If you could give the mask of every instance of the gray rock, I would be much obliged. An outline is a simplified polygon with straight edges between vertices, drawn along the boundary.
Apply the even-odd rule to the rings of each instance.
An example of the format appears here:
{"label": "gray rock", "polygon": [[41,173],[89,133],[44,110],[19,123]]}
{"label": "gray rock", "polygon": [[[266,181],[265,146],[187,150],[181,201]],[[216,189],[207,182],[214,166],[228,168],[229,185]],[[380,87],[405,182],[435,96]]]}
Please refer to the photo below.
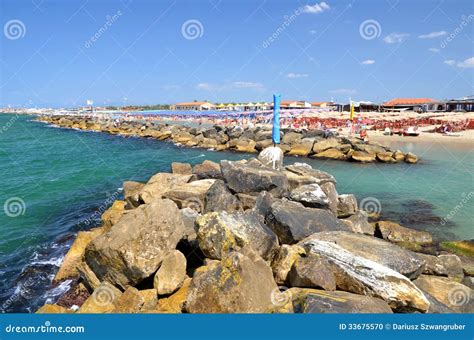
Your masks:
{"label": "gray rock", "polygon": [[374,236],[374,232],[375,228],[374,225],[368,222],[368,218],[367,213],[359,210],[356,213],[344,220],[345,221],[349,221],[351,224],[352,231],[356,233],[366,234],[367,235]]}
{"label": "gray rock", "polygon": [[303,176],[310,176],[315,178],[317,184],[321,185],[327,182],[331,182],[336,184],[335,178],[330,174],[320,170],[314,169],[309,165],[305,163],[299,163],[297,162],[292,165],[286,166],[286,170],[290,171],[298,175]]}
{"label": "gray rock", "polygon": [[194,166],[192,173],[196,175],[198,179],[222,179],[222,175],[220,165],[217,163],[207,160],[205,160],[202,164],[198,164]]}
{"label": "gray rock", "polygon": [[358,206],[357,201],[354,195],[352,194],[343,194],[338,196],[337,214],[338,218],[343,218],[348,217],[354,214],[355,214],[358,209]]}
{"label": "gray rock", "polygon": [[288,275],[288,281],[291,287],[314,288],[322,288],[326,290],[332,291],[336,290],[336,279],[333,266],[327,259],[317,254],[311,253],[306,256],[299,256],[294,263]]}
{"label": "gray rock", "polygon": [[294,201],[301,202],[304,206],[311,207],[329,207],[329,199],[318,184],[314,183],[313,184],[305,185],[295,189],[290,192],[290,198]]}
{"label": "gray rock", "polygon": [[338,201],[338,196],[339,196],[336,190],[335,184],[331,182],[327,182],[320,185],[322,190],[326,195],[328,199],[328,207],[331,212],[336,216],[337,216],[337,211],[339,200]]}
{"label": "gray rock", "polygon": [[207,192],[204,200],[205,204],[204,213],[211,212],[224,211],[231,212],[238,211],[242,210],[241,204],[238,198],[233,195],[222,180],[215,180]]}
{"label": "gray rock", "polygon": [[446,276],[448,277],[462,279],[464,276],[461,259],[456,255],[452,254],[448,254],[436,256],[429,255],[420,253],[416,255],[424,260],[426,264],[422,274],[442,276]]}
{"label": "gray rock", "polygon": [[127,202],[127,208],[131,209],[136,207],[140,205],[141,203],[139,198],[139,194],[145,185],[145,184],[137,182],[131,181],[125,181],[123,184],[124,197],[126,202]]}

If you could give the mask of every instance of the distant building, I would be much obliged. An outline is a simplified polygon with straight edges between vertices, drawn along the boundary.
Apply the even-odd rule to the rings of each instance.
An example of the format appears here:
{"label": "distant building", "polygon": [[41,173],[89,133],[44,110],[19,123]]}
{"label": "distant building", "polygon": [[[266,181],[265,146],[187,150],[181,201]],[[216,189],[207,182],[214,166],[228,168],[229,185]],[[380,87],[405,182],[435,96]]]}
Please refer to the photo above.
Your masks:
{"label": "distant building", "polygon": [[311,108],[327,108],[333,105],[335,103],[331,102],[312,102],[311,104]]}
{"label": "distant building", "polygon": [[300,109],[311,108],[311,103],[304,101],[296,101],[288,100],[284,100],[280,102],[280,105],[281,109]]}
{"label": "distant building", "polygon": [[430,98],[396,98],[389,101],[385,102],[382,106],[384,110],[391,111],[421,111],[426,110],[426,105],[437,102]]}
{"label": "distant building", "polygon": [[172,111],[173,110],[188,111],[190,110],[195,111],[206,111],[215,109],[215,105],[209,102],[201,102],[195,101],[197,102],[188,102],[178,103],[170,107]]}

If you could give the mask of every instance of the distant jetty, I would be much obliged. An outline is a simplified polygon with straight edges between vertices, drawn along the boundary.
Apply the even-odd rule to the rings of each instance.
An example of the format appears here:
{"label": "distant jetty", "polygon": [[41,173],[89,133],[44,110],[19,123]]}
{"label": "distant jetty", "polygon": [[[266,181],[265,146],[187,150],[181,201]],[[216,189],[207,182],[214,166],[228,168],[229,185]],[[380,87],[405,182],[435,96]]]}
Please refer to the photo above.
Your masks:
{"label": "distant jetty", "polygon": [[88,231],[79,232],[54,279],[55,284],[68,280],[72,286],[58,301],[44,305],[37,313],[400,313],[473,313],[474,244],[470,241],[444,242],[438,245],[427,232],[414,230],[389,221],[370,221],[366,212],[359,209],[356,197],[351,194],[338,194],[334,176],[303,163],[295,163],[277,171],[253,158],[240,161],[204,162],[193,167],[186,163],[171,163],[172,173],[157,173],[145,183],[127,182],[123,184],[124,200],[115,202],[102,216],[102,226]]}
{"label": "distant jetty", "polygon": [[[132,121],[122,121],[118,122],[93,118],[65,116],[50,116],[44,115],[37,119],[59,127],[102,132],[127,136],[135,136],[156,139],[162,141],[169,141],[181,146],[190,147],[196,147],[221,151],[225,150],[250,153],[256,153],[273,144],[271,138],[272,132],[270,128],[262,127],[248,127],[215,125],[210,127],[191,126],[175,124],[171,125],[152,122]],[[399,150],[392,150],[388,147],[375,143],[371,143],[355,137],[328,137],[323,130],[306,130],[296,131],[289,129],[282,129],[282,142],[279,146],[285,154],[292,156],[307,157],[318,159],[328,159],[368,163],[369,162],[395,163],[402,162],[413,164],[418,162],[418,157],[412,153],[405,153]]]}

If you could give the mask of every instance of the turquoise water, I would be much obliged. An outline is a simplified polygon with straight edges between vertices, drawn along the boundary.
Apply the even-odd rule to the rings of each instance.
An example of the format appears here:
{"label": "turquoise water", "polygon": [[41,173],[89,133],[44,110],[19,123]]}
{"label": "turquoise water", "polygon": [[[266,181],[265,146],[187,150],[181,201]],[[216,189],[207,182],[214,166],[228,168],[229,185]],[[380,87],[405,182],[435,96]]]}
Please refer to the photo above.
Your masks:
{"label": "turquoise water", "polygon": [[[97,223],[95,212],[104,208],[111,199],[120,198],[122,182],[126,180],[145,181],[156,172],[169,171],[171,161],[198,163],[204,160],[237,159],[249,157],[243,154],[214,152],[200,149],[183,149],[168,143],[136,138],[126,138],[99,133],[53,128],[41,123],[31,121],[34,117],[7,115],[0,115],[0,173],[2,181],[0,190],[0,311],[32,311],[48,299],[54,300],[66,287],[62,286],[51,288],[50,282],[75,234],[81,230],[87,230]],[[470,147],[445,147],[429,144],[408,144],[403,147],[422,156],[422,161],[418,165],[399,164],[395,165],[373,164],[366,165],[333,161],[304,160],[316,167],[334,174],[338,182],[338,193],[355,193],[360,201],[365,198],[369,205],[375,203],[383,217],[401,221],[407,226],[430,231],[439,239],[474,239],[472,212],[474,207],[473,184],[474,156]],[[453,216],[444,223],[441,219],[454,211]],[[286,162],[303,161],[293,158],[286,158]]]}

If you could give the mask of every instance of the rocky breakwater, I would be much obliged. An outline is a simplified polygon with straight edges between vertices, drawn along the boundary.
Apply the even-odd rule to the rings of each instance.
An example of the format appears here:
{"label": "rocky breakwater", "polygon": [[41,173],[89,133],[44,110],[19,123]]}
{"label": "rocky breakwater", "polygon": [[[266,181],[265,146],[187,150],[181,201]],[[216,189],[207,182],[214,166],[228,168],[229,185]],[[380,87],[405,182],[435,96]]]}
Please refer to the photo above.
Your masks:
{"label": "rocky breakwater", "polygon": [[[171,125],[148,122],[144,123],[139,121],[116,124],[110,121],[102,121],[92,118],[64,116],[40,116],[38,120],[66,128],[73,128],[83,130],[99,131],[127,136],[137,136],[172,142],[176,144],[188,147],[198,147],[220,151],[227,150],[240,152],[255,153],[260,151],[272,144],[272,132],[270,128],[256,127],[249,128],[216,126],[210,127],[191,127],[184,125]],[[404,162],[412,164],[418,162],[418,157],[411,153],[404,153],[399,150],[393,150],[377,143],[369,143],[357,138],[336,137],[332,138],[324,138],[324,131],[320,130],[300,131],[298,132],[282,128],[282,142],[279,146],[285,154],[294,156],[360,162],[374,162],[391,163]]]}
{"label": "rocky breakwater", "polygon": [[[78,235],[55,278],[54,284],[69,279],[73,282],[69,291],[53,304],[45,304],[38,313],[313,313],[474,312],[472,242],[451,242],[448,247],[437,246],[429,233],[413,230],[388,221],[369,222],[366,212],[359,210],[356,198],[350,194],[338,194],[335,177],[303,163],[292,164],[279,171],[266,167],[256,158],[236,162],[222,161],[218,164],[208,161],[194,166],[178,163],[172,164],[172,173],[157,173],[146,183],[124,182],[124,201],[117,201],[102,215],[103,225]],[[458,248],[463,251],[458,255],[452,253]]]}

